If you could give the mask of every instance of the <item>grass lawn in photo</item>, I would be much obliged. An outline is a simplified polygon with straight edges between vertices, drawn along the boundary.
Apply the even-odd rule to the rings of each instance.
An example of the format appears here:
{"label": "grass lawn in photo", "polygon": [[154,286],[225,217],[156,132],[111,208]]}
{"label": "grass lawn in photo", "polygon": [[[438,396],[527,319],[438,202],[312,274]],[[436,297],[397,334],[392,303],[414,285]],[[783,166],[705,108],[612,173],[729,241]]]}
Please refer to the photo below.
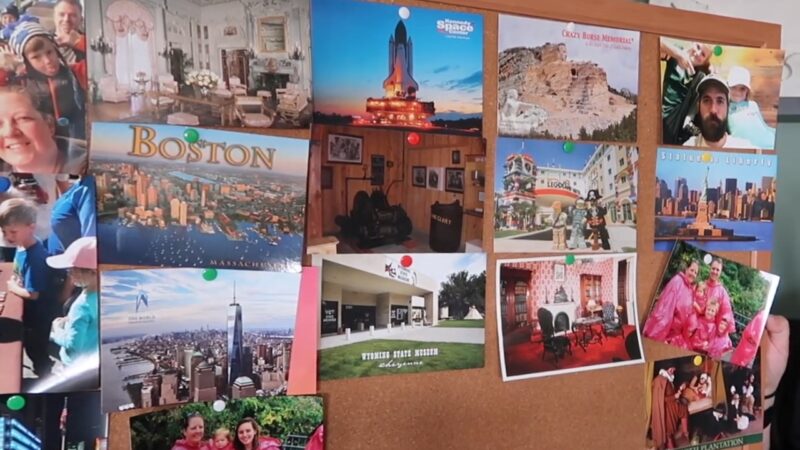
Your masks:
{"label": "grass lawn in photo", "polygon": [[[484,367],[484,344],[474,344],[409,341],[376,339],[368,341],[321,350],[320,365],[320,379],[324,380],[404,373],[415,373]],[[409,350],[413,352],[422,349],[438,349],[438,356],[381,359],[377,360],[362,360],[362,353],[386,352],[392,353],[397,350]],[[402,365],[407,363],[414,363],[411,365]]]}

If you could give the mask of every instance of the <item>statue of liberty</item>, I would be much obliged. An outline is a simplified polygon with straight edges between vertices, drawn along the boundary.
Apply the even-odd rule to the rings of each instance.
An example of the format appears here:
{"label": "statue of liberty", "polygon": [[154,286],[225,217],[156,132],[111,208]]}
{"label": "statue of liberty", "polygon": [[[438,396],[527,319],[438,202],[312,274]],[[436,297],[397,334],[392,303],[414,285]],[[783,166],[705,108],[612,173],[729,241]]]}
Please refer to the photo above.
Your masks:
{"label": "statue of liberty", "polygon": [[705,176],[703,188],[701,192],[700,203],[705,202],[707,202],[707,192],[709,188],[708,183],[708,175],[710,170],[710,166],[708,166],[707,169],[706,176]]}

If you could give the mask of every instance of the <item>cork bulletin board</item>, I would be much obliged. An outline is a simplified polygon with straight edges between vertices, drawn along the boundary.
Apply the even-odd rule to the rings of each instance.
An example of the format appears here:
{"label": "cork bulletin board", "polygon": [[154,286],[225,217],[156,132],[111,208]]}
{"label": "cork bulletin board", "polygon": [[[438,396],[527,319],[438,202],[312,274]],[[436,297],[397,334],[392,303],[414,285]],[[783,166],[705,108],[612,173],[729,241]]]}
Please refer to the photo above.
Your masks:
{"label": "cork bulletin board", "polygon": [[[533,256],[521,254],[494,254],[492,242],[493,222],[485,219],[483,226],[484,248],[488,255],[485,368],[480,369],[321,382],[318,389],[325,400],[325,431],[328,449],[398,449],[491,448],[506,449],[529,448],[594,448],[643,449],[646,430],[644,364],[507,383],[501,381],[495,316],[496,259],[500,258]],[[534,2],[519,0],[442,0],[438,2],[409,1],[402,4],[484,13],[484,133],[487,161],[494,161],[497,120],[497,13],[504,13],[641,31],[638,122],[638,138],[640,171],[638,222],[638,314],[642,321],[657,287],[667,256],[652,250],[655,155],[660,142],[660,112],[659,35],[742,46],[780,48],[780,26],[650,6],[623,0],[542,0]],[[322,174],[309,172],[309,200],[306,237],[310,240],[322,236],[323,211],[318,198],[313,197]],[[129,449],[129,417],[144,411],[114,413],[109,420],[110,450]],[[770,252],[721,253],[727,258],[769,271]],[[644,338],[645,359],[656,360],[689,354]],[[311,167],[319,167],[320,145],[308,129],[279,134],[312,139]],[[494,217],[491,200],[485,204],[486,218]],[[494,179],[494,164],[487,164],[486,179]],[[486,198],[493,198],[493,188],[488,188]],[[762,448],[759,443],[746,448]]]}

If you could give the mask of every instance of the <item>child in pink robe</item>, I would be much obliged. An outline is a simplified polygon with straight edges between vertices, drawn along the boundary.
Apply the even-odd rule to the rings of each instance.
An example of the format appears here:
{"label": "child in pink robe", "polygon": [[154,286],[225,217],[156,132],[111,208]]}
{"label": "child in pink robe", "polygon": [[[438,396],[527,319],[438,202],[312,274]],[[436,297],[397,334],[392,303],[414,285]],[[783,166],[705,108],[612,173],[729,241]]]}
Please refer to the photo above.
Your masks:
{"label": "child in pink robe", "polygon": [[741,340],[731,356],[730,362],[742,366],[749,366],[754,360],[760,343],[760,339],[765,325],[766,317],[765,309],[761,309],[753,318],[744,329]]}
{"label": "child in pink robe", "polygon": [[716,359],[720,359],[723,354],[733,348],[727,333],[727,324],[720,326],[720,321],[724,322],[726,319],[722,318],[718,321],[717,317],[721,306],[719,301],[715,298],[712,298],[707,301],[703,315],[699,316],[695,315],[691,321],[696,329],[689,341],[691,350],[705,353]]}

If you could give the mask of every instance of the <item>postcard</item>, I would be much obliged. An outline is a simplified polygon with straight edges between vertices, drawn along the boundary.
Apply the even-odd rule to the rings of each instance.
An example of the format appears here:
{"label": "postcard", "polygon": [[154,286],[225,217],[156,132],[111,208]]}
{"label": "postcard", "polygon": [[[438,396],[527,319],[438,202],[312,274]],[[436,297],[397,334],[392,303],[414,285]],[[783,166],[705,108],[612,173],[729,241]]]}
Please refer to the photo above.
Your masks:
{"label": "postcard", "polygon": [[318,267],[304,267],[301,276],[297,313],[296,328],[294,336],[290,365],[295,368],[302,368],[302,370],[293,370],[290,374],[287,387],[287,395],[312,395],[317,393],[317,364],[319,308],[319,284],[320,271]]}
{"label": "postcard", "polygon": [[104,271],[101,275],[102,306],[101,313],[103,411],[109,412],[134,408],[231,398],[278,395],[286,392],[300,285],[300,274],[271,272],[204,269],[160,269],[145,270]]}
{"label": "postcard", "polygon": [[497,142],[495,168],[495,201],[494,248],[496,252],[631,252],[636,250],[636,236],[639,160],[637,147],[601,144],[572,143],[567,147],[560,141],[532,140],[500,137]]}
{"label": "postcard", "polygon": [[0,434],[3,438],[3,449],[101,449],[100,445],[105,441],[107,423],[106,416],[100,412],[100,391],[87,391],[62,394],[35,394],[0,396]]}
{"label": "postcard", "polygon": [[298,0],[289,2],[227,1],[199,4],[122,2],[89,2],[86,14],[100,19],[88,22],[87,35],[92,37],[90,115],[94,121],[113,121],[211,127],[241,127],[253,130],[308,128],[312,113],[309,0]]}
{"label": "postcard", "polygon": [[563,256],[498,260],[497,265],[499,276],[496,288],[498,337],[503,381],[511,381],[643,363],[636,307],[636,253],[622,254],[584,255],[569,260]]}
{"label": "postcard", "polygon": [[662,148],[658,150],[656,166],[655,219],[655,250],[660,251],[670,251],[675,241],[687,241],[707,251],[744,251],[771,250],[773,246],[773,232],[777,187],[777,155],[733,153]]}
{"label": "postcard", "polygon": [[500,15],[498,33],[499,68],[498,79],[498,135],[511,137],[624,142],[635,142],[637,137],[637,120],[639,60],[639,32],[579,24],[504,15]]}
{"label": "postcard", "polygon": [[141,266],[224,268],[299,272],[304,238],[308,144],[306,140],[203,129],[187,140],[184,127],[113,123],[94,123],[92,138],[92,164],[98,187],[100,263]]}
{"label": "postcard", "polygon": [[324,410],[322,397],[301,396],[261,397],[250,399],[194,403],[173,407],[130,417],[131,449],[203,448],[224,449],[234,448],[289,449],[324,450],[324,433],[323,422]]}
{"label": "postcard", "polygon": [[99,384],[99,342],[96,219],[94,178],[63,175],[35,175],[18,173],[0,174],[0,228],[4,237],[0,240],[0,279],[3,292],[0,296],[0,319],[3,323],[0,341],[0,364],[9,369],[0,382],[0,393],[30,392],[35,393],[66,392],[83,389],[96,389]]}
{"label": "postcard", "polygon": [[690,41],[661,37],[660,44],[662,83],[662,142],[666,145],[677,145],[718,149],[725,148],[739,148],[771,150],[775,148],[775,129],[777,125],[780,88],[784,69],[784,50],[751,48]]}
{"label": "postcard", "polygon": [[645,385],[648,423],[646,448],[663,448],[686,449],[745,447],[762,441],[763,417],[760,365],[758,359],[752,368],[745,368],[698,355],[646,362],[647,376]]}
{"label": "postcard", "polygon": [[320,164],[321,173],[327,173],[328,184],[310,182],[308,198],[320,203],[308,205],[308,213],[321,218],[321,229],[309,230],[309,239],[325,238],[336,243],[338,253],[454,253],[482,247],[484,196],[485,147],[481,138],[472,136],[407,132],[385,129],[368,129],[350,126],[314,125],[311,139],[322,144],[312,159],[312,165]]}
{"label": "postcard", "polygon": [[325,380],[384,375],[479,368],[484,367],[486,255],[482,253],[457,254],[314,255],[313,265],[322,268],[322,308],[319,379]]}
{"label": "postcard", "polygon": [[674,247],[643,328],[643,333],[645,337],[741,366],[750,367],[756,355],[768,314],[778,286],[778,276],[709,253],[680,240]]}
{"label": "postcard", "polygon": [[482,127],[483,93],[483,19],[481,15],[443,10],[347,0],[333,2],[326,0],[312,0],[314,123],[352,125],[359,127],[385,127],[446,133],[480,135]]}
{"label": "postcard", "polygon": [[[4,88],[0,95],[0,120],[15,129],[0,139],[0,170],[39,174],[55,174],[60,173],[83,174],[87,171],[86,118],[86,101],[88,94],[86,38],[81,3],[67,0],[48,7],[20,9],[13,3],[4,9],[3,27],[0,31],[0,49],[3,53],[0,64]],[[44,54],[55,56],[49,62],[41,60]],[[24,125],[14,119],[19,117],[26,117]]]}

